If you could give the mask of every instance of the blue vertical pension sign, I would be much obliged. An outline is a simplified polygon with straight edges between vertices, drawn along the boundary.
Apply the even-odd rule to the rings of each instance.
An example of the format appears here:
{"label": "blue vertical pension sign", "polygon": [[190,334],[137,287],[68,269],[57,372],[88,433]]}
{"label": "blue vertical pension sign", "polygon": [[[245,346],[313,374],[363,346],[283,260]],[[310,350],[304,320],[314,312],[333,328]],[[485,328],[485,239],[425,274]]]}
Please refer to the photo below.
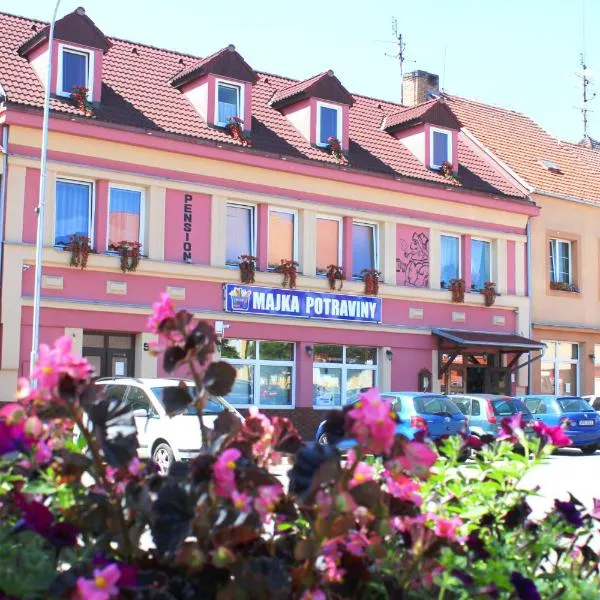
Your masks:
{"label": "blue vertical pension sign", "polygon": [[295,290],[232,284],[224,284],[225,311],[235,313],[258,314],[291,317],[377,323],[382,322],[382,299],[377,297],[315,292],[302,290]]}

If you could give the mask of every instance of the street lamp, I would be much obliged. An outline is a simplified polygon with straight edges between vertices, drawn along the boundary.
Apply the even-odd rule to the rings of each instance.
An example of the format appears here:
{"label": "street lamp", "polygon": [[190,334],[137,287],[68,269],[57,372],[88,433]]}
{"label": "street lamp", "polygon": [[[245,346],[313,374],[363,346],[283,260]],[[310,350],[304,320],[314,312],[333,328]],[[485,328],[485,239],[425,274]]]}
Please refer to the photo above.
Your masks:
{"label": "street lamp", "polygon": [[[30,375],[32,375],[38,356],[40,317],[40,309],[42,274],[42,262],[46,184],[47,172],[47,154],[49,119],[50,92],[52,77],[52,58],[55,22],[61,0],[57,0],[50,25],[48,50],[49,56],[46,77],[45,93],[43,113],[42,137],[39,196],[38,200],[37,215],[36,256],[34,279],[33,321],[32,330],[32,343],[30,359]],[[35,381],[32,385],[38,385]]]}

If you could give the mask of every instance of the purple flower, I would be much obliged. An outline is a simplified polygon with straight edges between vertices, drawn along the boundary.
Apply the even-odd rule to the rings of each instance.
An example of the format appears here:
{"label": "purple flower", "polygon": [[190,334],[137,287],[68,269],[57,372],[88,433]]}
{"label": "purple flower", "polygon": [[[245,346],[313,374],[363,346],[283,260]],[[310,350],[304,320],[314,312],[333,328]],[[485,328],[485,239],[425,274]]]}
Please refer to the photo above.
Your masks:
{"label": "purple flower", "polygon": [[490,554],[487,550],[483,541],[476,532],[473,531],[468,535],[466,540],[466,544],[469,549],[474,555],[477,559],[486,559],[490,557]]}
{"label": "purple flower", "polygon": [[565,501],[555,500],[555,508],[564,520],[575,527],[579,527],[583,525],[584,521],[581,512],[577,507],[572,496],[570,501]]}
{"label": "purple flower", "polygon": [[523,436],[523,428],[522,413],[518,413],[510,417],[506,417],[501,420],[500,425],[500,432],[498,436],[498,440],[505,440],[514,443],[518,443],[520,438]]}
{"label": "purple flower", "polygon": [[514,587],[520,600],[541,600],[541,596],[538,591],[533,581],[525,577],[518,572],[514,571],[511,575],[510,580]]}

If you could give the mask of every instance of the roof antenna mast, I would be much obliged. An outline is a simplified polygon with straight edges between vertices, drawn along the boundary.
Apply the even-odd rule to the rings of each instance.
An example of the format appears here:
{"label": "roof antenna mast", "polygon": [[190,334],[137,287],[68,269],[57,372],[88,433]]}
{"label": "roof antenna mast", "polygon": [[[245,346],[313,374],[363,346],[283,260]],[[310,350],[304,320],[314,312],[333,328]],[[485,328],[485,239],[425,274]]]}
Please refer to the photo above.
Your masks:
{"label": "roof antenna mast", "polygon": [[392,32],[395,39],[395,43],[397,44],[397,54],[391,55],[386,53],[386,56],[394,58],[398,60],[400,68],[400,75],[401,89],[400,94],[401,104],[404,104],[403,92],[403,88],[402,81],[403,83],[404,70],[403,66],[406,59],[404,54],[406,45],[403,40],[402,34],[398,32],[398,24],[397,20],[394,16],[392,19]]}
{"label": "roof antenna mast", "polygon": [[582,0],[582,51],[580,55],[580,61],[581,73],[580,77],[582,82],[582,105],[581,110],[583,122],[583,143],[587,143],[589,140],[588,123],[588,113],[592,111],[588,108],[588,104],[595,98],[596,94],[595,92],[590,94],[588,89],[591,83],[588,73],[585,57],[586,49],[586,41],[585,36],[586,32],[585,27],[585,0]]}

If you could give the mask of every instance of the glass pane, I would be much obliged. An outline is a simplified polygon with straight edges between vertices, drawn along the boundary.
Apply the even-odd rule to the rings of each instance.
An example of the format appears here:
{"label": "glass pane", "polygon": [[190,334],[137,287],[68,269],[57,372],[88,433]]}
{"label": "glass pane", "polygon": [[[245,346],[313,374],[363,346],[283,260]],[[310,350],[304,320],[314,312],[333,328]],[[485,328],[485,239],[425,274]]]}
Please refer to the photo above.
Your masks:
{"label": "glass pane", "polygon": [[256,342],[249,340],[223,339],[221,347],[221,358],[238,359],[252,359],[256,358]]}
{"label": "glass pane", "polygon": [[315,344],[313,350],[313,362],[326,363],[343,363],[343,346],[322,344]]}
{"label": "glass pane", "polygon": [[218,123],[227,123],[230,116],[231,117],[239,117],[239,87],[230,85],[220,84],[218,86]]}
{"label": "glass pane", "polygon": [[471,247],[471,277],[472,289],[478,290],[484,287],[485,282],[490,281],[490,244],[491,243],[479,240],[472,240]]}
{"label": "glass pane", "polygon": [[578,344],[575,344],[567,342],[556,342],[557,358],[562,359],[569,360],[578,358]]}
{"label": "glass pane", "polygon": [[549,240],[550,265],[550,282],[558,282],[557,268],[556,245],[556,240]]}
{"label": "glass pane", "polygon": [[557,394],[562,395],[570,395],[577,394],[577,363],[557,363],[558,371]]}
{"label": "glass pane", "polygon": [[571,398],[567,399],[558,399],[559,406],[562,412],[570,413],[590,411],[591,407],[589,403],[585,400],[581,398]]}
{"label": "glass pane", "polygon": [[290,213],[275,211],[270,211],[269,216],[268,251],[268,266],[272,268],[280,265],[282,260],[294,260],[294,214]]}
{"label": "glass pane", "polygon": [[432,164],[435,166],[440,167],[444,161],[449,161],[448,148],[449,134],[443,132],[435,131],[433,133],[433,159]]}
{"label": "glass pane", "polygon": [[542,344],[543,342],[546,346],[546,349],[544,351],[544,357],[550,359],[554,359],[556,356],[556,342],[547,340],[542,340]]}
{"label": "glass pane", "polygon": [[377,348],[363,347],[347,347],[346,352],[346,364],[352,364],[377,365]]}
{"label": "glass pane", "polygon": [[79,86],[88,87],[87,75],[88,73],[88,58],[87,54],[63,50],[63,68],[62,72],[63,76],[63,92],[67,93],[71,93],[74,86]]}
{"label": "glass pane", "polygon": [[321,106],[320,109],[320,143],[327,144],[329,137],[333,137],[338,138],[337,123],[338,115],[338,111],[332,108]]}
{"label": "glass pane", "polygon": [[570,272],[570,242],[559,242],[558,247],[558,254],[559,262],[558,266],[559,270],[559,281],[565,283],[570,283],[571,279]]}
{"label": "glass pane", "polygon": [[278,361],[294,361],[294,343],[271,341],[261,341],[259,344],[259,355],[261,361],[269,360]]}
{"label": "glass pane", "polygon": [[57,181],[56,186],[56,210],[55,245],[68,245],[72,235],[89,236],[90,192],[91,188],[89,184],[63,181]]}
{"label": "glass pane", "polygon": [[85,359],[89,362],[93,369],[93,377],[102,377],[102,360],[100,356],[92,356],[83,354]]}
{"label": "glass pane", "polygon": [[313,367],[313,404],[316,406],[341,406],[341,388],[342,372],[341,368],[327,367]]}
{"label": "glass pane", "polygon": [[132,336],[109,336],[108,341],[108,347],[114,349],[132,349]]}
{"label": "glass pane", "polygon": [[111,358],[110,371],[109,376],[116,377],[124,377],[128,376],[128,361],[127,357],[119,356],[112,356]]}
{"label": "glass pane", "polygon": [[245,207],[233,205],[227,205],[226,242],[226,263],[238,265],[239,255],[252,255],[253,225],[253,209],[250,207]]}
{"label": "glass pane", "polygon": [[273,406],[292,405],[292,366],[274,366],[260,365],[260,396],[259,403],[264,406],[269,405]]}
{"label": "glass pane", "polygon": [[451,236],[441,235],[441,287],[448,287],[451,279],[459,278],[459,238]]}
{"label": "glass pane", "polygon": [[555,394],[555,381],[554,362],[542,361],[541,366],[541,385],[540,390],[542,394]]}
{"label": "glass pane", "polygon": [[321,274],[326,273],[328,265],[339,265],[340,260],[339,251],[340,245],[339,230],[340,222],[330,219],[317,218],[316,245],[317,273]]}
{"label": "glass pane", "polygon": [[253,404],[254,374],[254,367],[247,365],[233,365],[236,369],[237,375],[231,392],[225,397],[231,404],[240,405]]}
{"label": "glass pane", "polygon": [[109,249],[115,249],[116,245],[123,241],[140,241],[141,196],[141,191],[111,188],[110,193],[109,236]]}
{"label": "glass pane", "polygon": [[359,399],[359,394],[375,386],[375,377],[376,371],[372,369],[348,369],[347,372],[346,391],[345,404],[351,404]]}
{"label": "glass pane", "polygon": [[83,338],[83,348],[104,348],[104,341],[105,337],[101,334],[90,334],[84,333]]}
{"label": "glass pane", "polygon": [[150,411],[151,404],[149,399],[145,392],[139,388],[135,387],[130,387],[128,398],[128,402],[131,406],[132,410],[141,409],[145,409],[146,411]]}
{"label": "glass pane", "polygon": [[361,272],[366,269],[371,269],[375,268],[374,244],[374,227],[370,225],[359,224],[353,223],[352,248],[352,265],[353,277],[361,277]]}

